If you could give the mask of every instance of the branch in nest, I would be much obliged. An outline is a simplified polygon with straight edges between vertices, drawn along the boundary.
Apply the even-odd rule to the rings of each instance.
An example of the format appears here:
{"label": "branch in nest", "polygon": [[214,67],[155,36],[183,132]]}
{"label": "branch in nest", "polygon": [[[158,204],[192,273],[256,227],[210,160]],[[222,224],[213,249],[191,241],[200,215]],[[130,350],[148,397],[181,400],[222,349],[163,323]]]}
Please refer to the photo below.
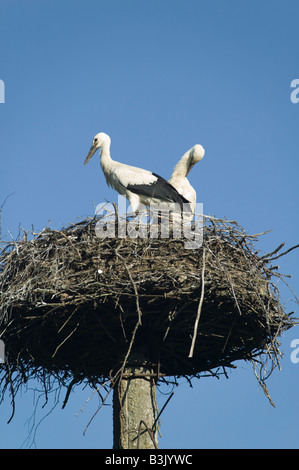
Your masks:
{"label": "branch in nest", "polygon": [[197,333],[199,320],[200,318],[202,306],[204,298],[204,287],[205,279],[204,281],[205,265],[205,248],[203,248],[203,259],[202,276],[201,280],[202,286],[201,291],[201,295],[198,307],[197,314],[194,326],[194,329],[192,341],[188,358],[192,358],[193,356],[195,344]]}

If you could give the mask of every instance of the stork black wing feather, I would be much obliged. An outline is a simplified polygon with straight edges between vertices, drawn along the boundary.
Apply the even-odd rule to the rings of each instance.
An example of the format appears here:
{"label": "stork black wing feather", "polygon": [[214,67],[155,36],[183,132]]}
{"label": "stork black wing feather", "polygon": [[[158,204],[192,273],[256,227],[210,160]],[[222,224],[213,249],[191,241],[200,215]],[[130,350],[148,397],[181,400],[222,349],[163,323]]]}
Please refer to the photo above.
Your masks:
{"label": "stork black wing feather", "polygon": [[143,195],[149,197],[154,197],[163,201],[177,203],[180,205],[181,209],[183,209],[183,203],[189,203],[189,201],[182,196],[178,192],[170,183],[160,176],[154,173],[153,174],[157,179],[156,181],[150,184],[129,184],[127,187],[128,190],[139,195]]}

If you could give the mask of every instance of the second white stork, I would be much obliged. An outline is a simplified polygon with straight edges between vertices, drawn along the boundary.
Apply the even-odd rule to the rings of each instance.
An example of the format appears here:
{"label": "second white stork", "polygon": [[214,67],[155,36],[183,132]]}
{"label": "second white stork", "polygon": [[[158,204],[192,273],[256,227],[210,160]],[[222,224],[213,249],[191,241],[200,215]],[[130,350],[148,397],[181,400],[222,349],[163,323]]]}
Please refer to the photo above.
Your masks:
{"label": "second white stork", "polygon": [[147,170],[125,164],[115,161],[111,158],[110,152],[111,138],[106,134],[100,131],[94,138],[90,149],[84,163],[85,165],[99,148],[100,150],[100,163],[108,185],[115,189],[118,193],[126,197],[129,201],[132,211],[136,212],[141,204],[146,205],[155,205],[161,207],[170,209],[174,204],[178,204],[182,211],[185,207],[182,205],[190,202],[182,195],[168,182],[157,174]]}
{"label": "second white stork", "polygon": [[191,185],[187,178],[188,174],[195,164],[201,160],[204,156],[205,152],[204,148],[200,145],[196,144],[184,154],[176,165],[170,178],[169,183],[177,190],[179,194],[190,202],[192,213],[194,213],[196,201],[196,191]]}

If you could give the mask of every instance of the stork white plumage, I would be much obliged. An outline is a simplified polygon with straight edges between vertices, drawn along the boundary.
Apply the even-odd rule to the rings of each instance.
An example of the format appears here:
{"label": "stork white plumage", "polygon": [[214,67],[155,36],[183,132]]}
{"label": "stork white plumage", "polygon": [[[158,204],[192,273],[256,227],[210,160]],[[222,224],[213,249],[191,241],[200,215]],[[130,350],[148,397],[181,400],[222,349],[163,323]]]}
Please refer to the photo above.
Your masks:
{"label": "stork white plumage", "polygon": [[129,201],[133,212],[136,212],[141,204],[146,205],[155,205],[164,208],[170,209],[175,204],[179,204],[180,209],[183,209],[183,204],[189,202],[184,196],[180,195],[176,189],[168,182],[163,178],[153,172],[125,164],[115,161],[111,158],[110,151],[111,139],[107,134],[100,132],[93,139],[92,145],[86,158],[84,163],[85,165],[99,148],[100,150],[100,163],[108,185],[115,189],[118,193],[126,197]]}
{"label": "stork white plumage", "polygon": [[168,181],[178,192],[179,194],[190,202],[192,213],[194,213],[196,201],[196,191],[191,185],[187,178],[188,174],[195,164],[201,160],[204,156],[205,152],[204,148],[200,145],[196,144],[184,154],[176,165],[170,178]]}

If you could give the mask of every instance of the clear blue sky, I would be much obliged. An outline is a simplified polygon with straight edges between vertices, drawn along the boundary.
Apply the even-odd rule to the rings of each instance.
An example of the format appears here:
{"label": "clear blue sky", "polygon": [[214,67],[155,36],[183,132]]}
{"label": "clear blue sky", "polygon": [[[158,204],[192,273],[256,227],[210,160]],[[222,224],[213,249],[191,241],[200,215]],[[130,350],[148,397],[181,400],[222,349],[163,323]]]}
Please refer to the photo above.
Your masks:
{"label": "clear blue sky", "polygon": [[[237,220],[250,234],[272,229],[258,244],[259,249],[267,253],[284,241],[288,248],[298,243],[298,192],[299,104],[290,102],[291,80],[299,78],[298,1],[180,0],[0,0],[0,78],[5,82],[5,103],[0,105],[0,203],[12,192],[3,209],[3,237],[16,236],[19,228],[40,230],[49,223],[52,228],[59,228],[82,217],[93,216],[95,205],[106,200],[117,201],[117,194],[106,186],[97,155],[85,168],[83,164],[95,132],[104,131],[111,135],[113,159],[150,169],[168,179],[176,160],[192,145],[200,142],[206,149],[205,158],[191,171],[190,178],[206,214]],[[255,378],[250,365],[241,362],[228,379],[200,379],[191,390],[185,382],[178,388],[162,416],[160,447],[165,448],[295,448],[299,447],[298,411],[299,381],[299,365],[291,362],[291,341],[299,337],[299,326],[286,333],[282,339],[283,358],[281,371],[276,370],[267,383],[276,408],[270,406]],[[108,406],[101,410],[83,437],[83,430],[98,404],[97,399],[90,400],[81,414],[75,416],[91,393],[86,389],[73,392],[65,411],[58,405],[52,413],[40,422],[51,409],[51,404],[41,409],[42,400],[37,403],[35,444],[39,448],[112,448],[112,408]],[[7,399],[0,409],[0,448],[17,448],[28,445],[28,423],[36,403],[33,392],[29,390],[18,399],[14,420],[7,426],[10,410]],[[292,275],[290,285],[298,294],[299,268],[299,253],[295,251],[280,260],[280,271]],[[282,300],[286,301],[292,296],[281,284]],[[297,304],[287,303],[288,311],[294,310],[299,317]],[[168,396],[159,394],[160,407]]]}

